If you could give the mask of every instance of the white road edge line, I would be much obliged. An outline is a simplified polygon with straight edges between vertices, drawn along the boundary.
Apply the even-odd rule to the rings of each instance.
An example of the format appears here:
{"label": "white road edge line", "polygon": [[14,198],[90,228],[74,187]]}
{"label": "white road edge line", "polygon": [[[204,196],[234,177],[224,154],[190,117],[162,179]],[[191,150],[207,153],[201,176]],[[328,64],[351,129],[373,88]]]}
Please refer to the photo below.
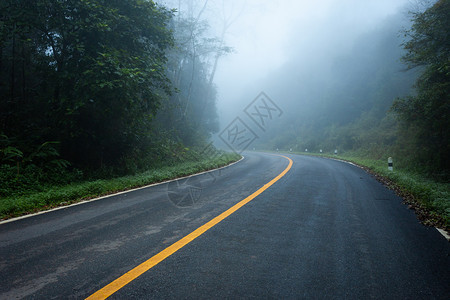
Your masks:
{"label": "white road edge line", "polygon": [[[434,227],[440,234],[450,242],[450,235],[444,230],[440,228],[436,227]],[[339,161],[350,164],[354,166],[358,167],[362,169],[361,167],[351,162],[339,159],[333,158],[328,158],[334,160]]]}
{"label": "white road edge line", "polygon": [[450,235],[444,230],[436,227],[436,228],[440,234],[441,233],[450,243]]}
{"label": "white road edge line", "polygon": [[0,225],[20,220],[47,213],[76,206],[112,197],[119,195],[124,194],[154,186],[165,184],[175,181],[192,177],[197,176],[211,172],[223,169],[231,166],[243,160],[245,157],[241,155],[241,159],[228,165],[218,168],[186,176],[173,179],[144,186],[119,192],[112,194],[86,200],[82,200],[78,202],[69,205],[61,206],[48,210],[41,211],[36,213],[25,215],[1,221],[0,220]]}
{"label": "white road edge line", "polygon": [[349,161],[344,160],[336,158],[327,157],[323,157],[326,158],[337,161],[343,162],[357,167],[364,170],[362,167],[356,164]]}

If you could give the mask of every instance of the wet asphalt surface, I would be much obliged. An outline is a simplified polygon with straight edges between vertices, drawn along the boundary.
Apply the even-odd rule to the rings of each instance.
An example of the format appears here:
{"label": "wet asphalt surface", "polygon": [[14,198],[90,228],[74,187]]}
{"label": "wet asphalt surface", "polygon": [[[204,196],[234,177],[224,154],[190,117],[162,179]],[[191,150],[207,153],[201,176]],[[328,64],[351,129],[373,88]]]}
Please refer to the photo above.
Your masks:
{"label": "wet asphalt surface", "polygon": [[[192,242],[112,295],[109,299],[210,299],[215,298],[302,299],[450,299],[450,244],[436,229],[423,226],[397,196],[359,168],[339,161],[308,156],[288,155],[293,161],[293,166],[287,174],[252,201]],[[159,252],[259,189],[287,167],[288,159],[264,153],[245,153],[245,159],[237,164],[214,172],[115,196],[0,225],[0,299],[83,299]]]}

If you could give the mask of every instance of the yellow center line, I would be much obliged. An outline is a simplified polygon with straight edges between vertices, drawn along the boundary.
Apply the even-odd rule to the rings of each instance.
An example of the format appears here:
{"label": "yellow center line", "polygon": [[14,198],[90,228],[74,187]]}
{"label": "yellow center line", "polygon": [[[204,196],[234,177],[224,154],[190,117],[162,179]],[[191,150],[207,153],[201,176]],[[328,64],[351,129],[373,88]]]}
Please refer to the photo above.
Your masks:
{"label": "yellow center line", "polygon": [[279,155],[287,159],[289,163],[287,167],[281,173],[255,192],[208,222],[181,239],[144,262],[118,278],[93,294],[86,299],[90,300],[95,299],[105,299],[113,294],[126,285],[176,252],[213,227],[232,214],[259,195],[285,175],[291,168],[293,163],[291,159],[285,156]]}

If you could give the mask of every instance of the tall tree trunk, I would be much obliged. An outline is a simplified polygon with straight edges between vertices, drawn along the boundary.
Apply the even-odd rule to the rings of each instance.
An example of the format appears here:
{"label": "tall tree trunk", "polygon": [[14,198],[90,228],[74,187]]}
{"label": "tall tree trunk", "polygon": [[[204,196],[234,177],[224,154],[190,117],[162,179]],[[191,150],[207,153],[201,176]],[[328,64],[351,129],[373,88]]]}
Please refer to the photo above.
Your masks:
{"label": "tall tree trunk", "polygon": [[213,82],[217,68],[219,59],[222,55],[221,49],[224,43],[224,40],[227,28],[225,25],[222,31],[219,45],[219,49],[215,56],[213,67],[213,68],[210,75],[208,84],[211,86]]}
{"label": "tall tree trunk", "polygon": [[[191,33],[190,37],[192,45],[193,52],[192,57],[192,64],[191,77],[189,85],[188,92],[185,109],[184,110],[183,116],[186,116],[187,111],[190,101],[192,93],[192,88],[195,75],[196,55],[196,47],[194,33],[196,27],[201,17],[207,6],[209,0],[206,0],[202,8],[198,14],[196,18],[195,18],[191,28]],[[191,7],[191,11],[193,12],[193,7]],[[192,4],[191,2],[191,6],[193,6]]]}
{"label": "tall tree trunk", "polygon": [[188,92],[185,109],[184,112],[184,116],[186,115],[188,107],[191,97],[192,93],[192,89],[195,73],[196,55],[196,49],[193,40],[193,49],[192,60],[192,64],[191,77],[189,85]]}
{"label": "tall tree trunk", "polygon": [[14,27],[12,37],[12,48],[11,75],[10,89],[11,103],[15,102],[14,101],[14,97],[15,83],[14,85],[15,79],[15,30],[16,26],[14,23]]}
{"label": "tall tree trunk", "polygon": [[[3,48],[1,43],[0,46],[0,73],[3,67]],[[0,87],[2,83],[1,82],[1,77],[0,80]]]}
{"label": "tall tree trunk", "polygon": [[21,71],[22,82],[21,89],[22,95],[21,100],[22,102],[26,102],[26,73],[25,69],[26,67],[25,62],[26,64],[25,49],[25,44],[22,40],[21,44],[22,48],[21,49],[22,70]]}
{"label": "tall tree trunk", "polygon": [[[223,16],[223,25],[221,34],[220,38],[219,47],[215,56],[214,59],[213,67],[210,74],[208,82],[209,88],[205,97],[204,102],[203,108],[200,114],[200,120],[203,120],[204,112],[212,96],[211,91],[213,84],[213,82],[218,65],[218,61],[223,54],[223,50],[222,48],[224,44],[225,40],[225,36],[228,30],[231,26],[239,17],[243,10],[234,17],[230,15],[229,17]],[[223,0],[222,5],[222,11],[225,12],[225,1]]]}

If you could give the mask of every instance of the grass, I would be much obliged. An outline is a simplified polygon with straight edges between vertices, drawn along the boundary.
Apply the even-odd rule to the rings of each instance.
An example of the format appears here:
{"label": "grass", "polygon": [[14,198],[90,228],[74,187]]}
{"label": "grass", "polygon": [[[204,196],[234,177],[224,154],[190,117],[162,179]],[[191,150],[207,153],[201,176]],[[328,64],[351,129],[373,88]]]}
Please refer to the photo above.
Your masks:
{"label": "grass", "polygon": [[55,186],[45,191],[33,193],[27,195],[13,196],[0,199],[0,219],[6,219],[43,210],[74,203],[139,187],[181,177],[224,166],[232,162],[239,160],[240,156],[236,154],[227,153],[211,159],[207,158],[200,161],[189,161],[173,166],[169,166],[147,171],[137,175],[120,177],[118,178],[76,183],[63,186]]}
{"label": "grass", "polygon": [[[348,155],[331,155],[313,154],[309,153],[308,155],[313,155],[340,159],[352,162],[362,167],[371,173],[375,175],[378,180],[382,182],[401,196],[410,207],[415,210],[418,217],[425,225],[435,226],[449,230],[450,224],[450,184],[446,182],[438,182],[425,176],[425,175],[410,170],[406,168],[397,167],[394,162],[394,171],[389,171],[387,167],[387,160],[379,160]],[[298,154],[307,154],[305,153],[295,153]]]}

